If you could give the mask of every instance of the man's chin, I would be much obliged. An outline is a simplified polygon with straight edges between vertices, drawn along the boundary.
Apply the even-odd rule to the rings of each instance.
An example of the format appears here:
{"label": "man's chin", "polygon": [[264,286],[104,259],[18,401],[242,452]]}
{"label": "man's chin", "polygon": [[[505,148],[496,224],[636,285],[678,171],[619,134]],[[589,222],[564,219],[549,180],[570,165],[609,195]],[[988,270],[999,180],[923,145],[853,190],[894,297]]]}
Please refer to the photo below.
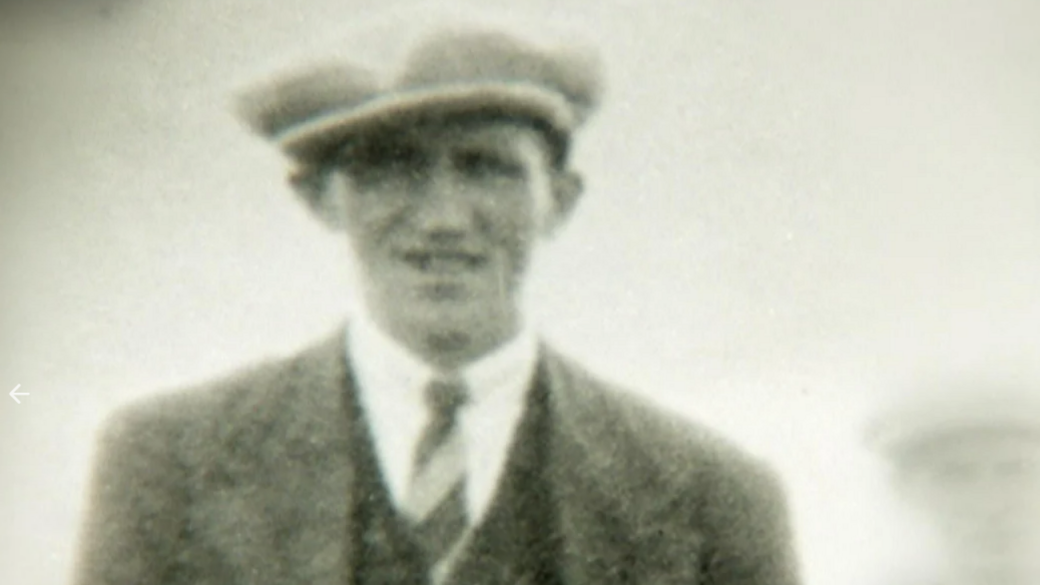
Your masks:
{"label": "man's chin", "polygon": [[397,280],[392,287],[385,283],[380,289],[381,294],[369,296],[367,301],[372,308],[386,316],[389,320],[425,331],[449,331],[462,327],[476,332],[487,328],[499,329],[502,323],[516,319],[518,308],[512,295],[483,281],[471,279],[426,278],[414,280]]}
{"label": "man's chin", "polygon": [[419,293],[418,297],[407,310],[410,314],[413,322],[423,323],[427,329],[452,329],[459,326],[473,325],[477,322],[492,321],[499,311],[480,303],[471,291],[450,286],[438,286],[424,289]]}
{"label": "man's chin", "polygon": [[516,311],[501,299],[489,299],[467,287],[451,285],[434,285],[419,289],[409,303],[402,303],[399,308],[410,316],[408,320],[429,331],[450,331],[462,328],[473,330],[480,330],[509,317]]}

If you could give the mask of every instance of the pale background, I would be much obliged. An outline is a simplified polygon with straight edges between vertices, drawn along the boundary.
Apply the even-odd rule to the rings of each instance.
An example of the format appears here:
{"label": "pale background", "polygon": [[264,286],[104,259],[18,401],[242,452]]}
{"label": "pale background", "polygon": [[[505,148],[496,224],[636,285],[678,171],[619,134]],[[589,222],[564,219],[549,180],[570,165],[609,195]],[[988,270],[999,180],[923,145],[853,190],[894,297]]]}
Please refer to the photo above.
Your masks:
{"label": "pale background", "polygon": [[[693,417],[708,421],[774,463],[788,483],[807,585],[884,582],[910,540],[884,487],[883,470],[860,445],[861,419],[915,364],[943,368],[980,353],[1036,355],[1040,249],[1040,4],[1033,0],[877,0],[766,2],[745,0],[588,2],[539,0],[525,3],[531,10],[567,10],[602,43],[610,81],[605,106],[579,141],[577,163],[586,173],[589,192],[569,230],[541,257],[530,292],[535,315],[549,338],[594,369]],[[306,215],[284,187],[284,166],[275,152],[243,131],[227,112],[226,88],[240,73],[302,41],[347,25],[377,3],[357,0],[140,0],[117,18],[30,39],[17,63],[29,89],[4,126],[27,160],[4,178],[23,182],[2,201],[3,301],[0,391],[22,384],[23,404],[0,401],[0,583],[58,585],[69,577],[95,428],[117,404],[215,375],[264,355],[290,352],[337,325],[346,311],[350,287],[337,243]]]}

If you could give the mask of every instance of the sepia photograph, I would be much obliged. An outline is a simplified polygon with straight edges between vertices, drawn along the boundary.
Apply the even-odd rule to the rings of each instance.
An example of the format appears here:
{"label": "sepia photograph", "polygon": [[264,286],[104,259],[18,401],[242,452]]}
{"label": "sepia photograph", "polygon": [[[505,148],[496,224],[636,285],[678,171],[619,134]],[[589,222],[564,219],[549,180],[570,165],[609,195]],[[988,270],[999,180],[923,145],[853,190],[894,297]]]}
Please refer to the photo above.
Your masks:
{"label": "sepia photograph", "polygon": [[1040,106],[1040,4],[1026,0],[793,2],[353,0],[3,0],[0,4],[0,487],[0,582],[21,585],[663,585],[1040,585]]}

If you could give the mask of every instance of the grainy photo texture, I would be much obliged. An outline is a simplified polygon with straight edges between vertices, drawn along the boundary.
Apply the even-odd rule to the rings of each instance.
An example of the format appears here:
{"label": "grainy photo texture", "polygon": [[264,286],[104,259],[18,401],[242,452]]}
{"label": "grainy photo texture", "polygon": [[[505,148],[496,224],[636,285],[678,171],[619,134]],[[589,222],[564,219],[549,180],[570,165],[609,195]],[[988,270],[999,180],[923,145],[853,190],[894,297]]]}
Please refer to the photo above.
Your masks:
{"label": "grainy photo texture", "polygon": [[600,585],[1038,585],[1040,578],[1040,265],[1040,4],[1032,0],[881,0],[758,2],[751,0],[489,0],[479,3],[405,0],[0,0],[0,408],[0,582],[22,585]]}

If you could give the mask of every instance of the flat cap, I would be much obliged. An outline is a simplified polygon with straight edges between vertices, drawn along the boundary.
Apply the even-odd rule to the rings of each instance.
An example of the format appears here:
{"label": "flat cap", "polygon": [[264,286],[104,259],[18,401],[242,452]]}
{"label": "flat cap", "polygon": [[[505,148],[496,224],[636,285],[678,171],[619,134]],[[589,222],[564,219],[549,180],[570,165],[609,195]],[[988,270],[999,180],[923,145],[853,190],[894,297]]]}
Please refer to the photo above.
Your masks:
{"label": "flat cap", "polygon": [[1035,435],[1040,442],[1040,386],[1031,386],[1001,378],[979,378],[953,380],[917,389],[877,412],[867,428],[866,438],[869,446],[887,458],[898,461],[924,447],[975,435],[999,433]]}
{"label": "flat cap", "polygon": [[[254,131],[277,144],[291,158],[308,162],[360,131],[405,123],[424,116],[478,113],[525,118],[552,132],[568,138],[596,108],[601,94],[602,76],[598,54],[588,46],[571,41],[548,45],[501,21],[473,18],[451,19],[442,14],[433,17],[414,11],[393,21],[384,15],[371,30],[356,32],[354,40],[349,35],[325,45],[313,47],[308,56],[269,72],[237,93],[238,116]],[[366,62],[362,54],[381,51],[379,63]],[[376,43],[389,49],[372,51]]]}

